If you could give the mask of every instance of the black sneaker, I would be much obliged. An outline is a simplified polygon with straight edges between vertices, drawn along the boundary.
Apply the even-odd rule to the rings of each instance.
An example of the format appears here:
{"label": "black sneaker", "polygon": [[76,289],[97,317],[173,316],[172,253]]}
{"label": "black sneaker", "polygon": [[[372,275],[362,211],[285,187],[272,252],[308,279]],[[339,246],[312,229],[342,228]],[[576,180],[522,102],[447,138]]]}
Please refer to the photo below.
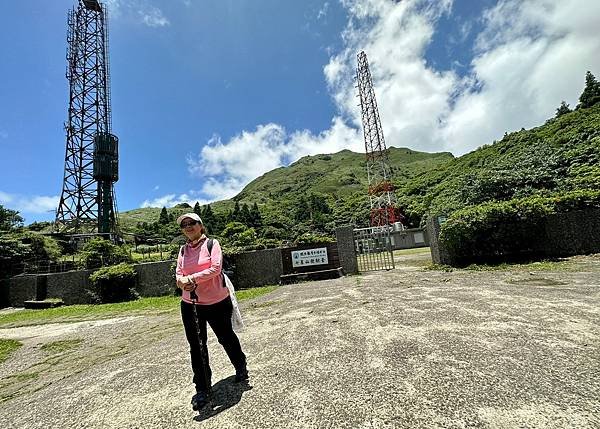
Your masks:
{"label": "black sneaker", "polygon": [[249,379],[249,375],[246,367],[243,368],[239,370],[236,370],[235,381],[238,382],[244,382],[248,380]]}
{"label": "black sneaker", "polygon": [[208,404],[208,396],[206,392],[202,391],[199,391],[192,397],[191,404],[194,411],[198,411],[199,410]]}

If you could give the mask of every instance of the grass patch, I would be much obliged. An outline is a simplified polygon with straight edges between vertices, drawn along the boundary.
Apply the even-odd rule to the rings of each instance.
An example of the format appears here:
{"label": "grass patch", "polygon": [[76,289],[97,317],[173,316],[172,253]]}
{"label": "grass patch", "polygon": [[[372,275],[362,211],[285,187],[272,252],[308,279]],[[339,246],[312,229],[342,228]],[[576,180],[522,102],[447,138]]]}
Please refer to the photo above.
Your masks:
{"label": "grass patch", "polygon": [[426,264],[423,268],[425,270],[436,271],[451,272],[455,270],[455,268],[451,266],[442,264],[428,263],[430,264]]}
{"label": "grass patch", "polygon": [[484,264],[473,264],[466,267],[463,269],[470,271],[491,271],[514,270],[557,271],[568,271],[575,268],[569,260],[563,259],[559,259],[557,260],[548,260],[519,263],[504,263],[492,265]]}
{"label": "grass patch", "polygon": [[61,353],[66,351],[71,350],[79,346],[83,341],[82,339],[76,339],[72,340],[55,341],[43,344],[41,347],[42,350],[48,354],[52,355]]}
{"label": "grass patch", "polygon": [[510,270],[515,271],[574,271],[580,268],[572,261],[568,259],[558,259],[556,260],[547,260],[531,262],[519,263],[482,264],[472,264],[462,268],[452,267],[448,265],[433,264],[429,264],[423,269],[449,272],[456,270],[473,271],[506,271]]}
{"label": "grass patch", "polygon": [[13,375],[11,375],[5,378],[12,380],[11,381],[21,382],[38,378],[39,376],[39,372],[36,372],[32,373],[21,373]]}
{"label": "grass patch", "polygon": [[164,297],[158,297],[142,298],[138,300],[118,303],[95,305],[75,305],[39,310],[26,310],[0,315],[0,326],[5,327],[11,327],[50,323],[57,322],[74,322],[78,321],[102,319],[134,313],[175,311],[180,298],[172,296],[166,296]]}
{"label": "grass patch", "polygon": [[394,250],[393,253],[394,256],[398,256],[414,254],[423,254],[430,253],[430,248],[428,247],[422,247],[418,248],[412,248],[406,249]]}
{"label": "grass patch", "polygon": [[0,363],[1,363],[8,359],[9,355],[16,350],[22,346],[22,343],[18,341],[10,339],[0,339]]}
{"label": "grass patch", "polygon": [[253,288],[240,290],[236,291],[236,298],[240,301],[256,298],[257,297],[271,292],[280,286],[262,286],[264,287]]}
{"label": "grass patch", "polygon": [[[39,310],[23,310],[0,315],[0,327],[14,327],[63,322],[74,322],[103,319],[127,315],[138,315],[150,313],[154,314],[174,311],[178,311],[180,298],[175,296],[141,298],[134,301],[116,303],[92,305],[75,305]],[[254,298],[272,291],[278,286],[267,286],[236,291],[236,297],[241,301]]]}

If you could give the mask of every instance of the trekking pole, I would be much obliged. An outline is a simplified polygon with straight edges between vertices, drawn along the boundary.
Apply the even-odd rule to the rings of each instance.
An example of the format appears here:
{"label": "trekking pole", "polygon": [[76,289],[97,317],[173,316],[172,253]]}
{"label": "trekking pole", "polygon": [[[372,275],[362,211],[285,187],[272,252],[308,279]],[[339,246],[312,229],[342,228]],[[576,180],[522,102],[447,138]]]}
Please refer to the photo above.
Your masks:
{"label": "trekking pole", "polygon": [[210,382],[209,378],[207,365],[205,353],[207,347],[201,335],[200,329],[200,325],[196,306],[198,297],[193,289],[190,293],[190,297],[192,300],[194,317],[196,329],[197,337],[200,349],[200,359],[203,370],[205,385],[207,389],[207,393],[208,405],[212,406],[213,399],[212,394],[212,386],[210,386]]}

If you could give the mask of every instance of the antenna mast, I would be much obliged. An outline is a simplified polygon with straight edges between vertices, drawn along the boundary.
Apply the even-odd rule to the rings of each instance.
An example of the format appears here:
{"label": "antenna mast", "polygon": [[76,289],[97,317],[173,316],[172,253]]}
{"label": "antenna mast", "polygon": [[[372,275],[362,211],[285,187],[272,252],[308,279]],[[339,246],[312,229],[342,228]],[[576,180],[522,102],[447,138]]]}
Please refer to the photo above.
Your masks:
{"label": "antenna mast", "polygon": [[370,218],[371,226],[381,226],[393,224],[398,220],[395,207],[396,203],[394,187],[391,181],[391,169],[379,114],[371,75],[366,54],[362,50],[358,55],[357,77],[365,144],[367,171],[369,187],[368,192],[371,207]]}
{"label": "antenna mast", "polygon": [[56,217],[56,224],[60,232],[75,233],[93,233],[110,234],[117,233],[117,214],[114,190],[114,184],[118,179],[118,138],[111,134],[110,84],[108,54],[108,17],[106,6],[96,0],[79,0],[77,7],[68,12],[67,57],[68,62],[66,75],[70,86],[68,120],[65,124],[66,138],[66,149],[63,187]]}

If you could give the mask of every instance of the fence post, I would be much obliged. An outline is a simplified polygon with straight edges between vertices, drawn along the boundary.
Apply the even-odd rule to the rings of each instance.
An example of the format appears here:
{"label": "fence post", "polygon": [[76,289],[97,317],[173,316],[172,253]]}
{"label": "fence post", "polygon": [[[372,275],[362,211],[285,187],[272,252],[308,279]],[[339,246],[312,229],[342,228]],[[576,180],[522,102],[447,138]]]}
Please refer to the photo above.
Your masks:
{"label": "fence post", "polygon": [[354,245],[353,227],[349,226],[336,228],[335,232],[341,266],[346,274],[358,274],[358,265],[355,252]]}

